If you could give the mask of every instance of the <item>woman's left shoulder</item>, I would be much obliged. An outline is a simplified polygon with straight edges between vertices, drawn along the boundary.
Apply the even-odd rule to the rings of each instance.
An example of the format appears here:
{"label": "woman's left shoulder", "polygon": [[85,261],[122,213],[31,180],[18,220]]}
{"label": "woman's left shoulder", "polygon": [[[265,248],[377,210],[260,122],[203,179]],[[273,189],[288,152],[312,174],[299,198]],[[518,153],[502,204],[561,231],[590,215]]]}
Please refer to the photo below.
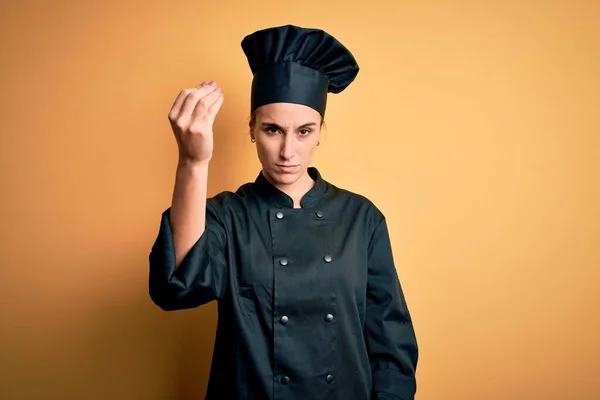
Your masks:
{"label": "woman's left shoulder", "polygon": [[366,215],[379,222],[385,218],[384,214],[371,198],[365,194],[345,188],[329,183],[330,193],[329,200],[336,203],[343,205],[344,209],[351,214],[358,216],[361,215]]}

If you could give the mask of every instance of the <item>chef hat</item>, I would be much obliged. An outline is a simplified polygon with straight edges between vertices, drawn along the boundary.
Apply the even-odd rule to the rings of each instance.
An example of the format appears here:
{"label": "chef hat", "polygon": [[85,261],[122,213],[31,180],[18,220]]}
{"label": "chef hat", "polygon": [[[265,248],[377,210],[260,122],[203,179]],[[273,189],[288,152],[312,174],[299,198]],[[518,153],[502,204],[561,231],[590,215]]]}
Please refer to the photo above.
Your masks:
{"label": "chef hat", "polygon": [[360,68],[351,52],[335,38],[322,30],[298,27],[293,25],[287,25],[260,30],[248,35],[242,40],[241,45],[253,74],[251,93],[251,113],[262,105],[278,102],[285,102],[301,104],[311,107],[324,116],[327,102],[327,92],[340,93],[354,80]]}

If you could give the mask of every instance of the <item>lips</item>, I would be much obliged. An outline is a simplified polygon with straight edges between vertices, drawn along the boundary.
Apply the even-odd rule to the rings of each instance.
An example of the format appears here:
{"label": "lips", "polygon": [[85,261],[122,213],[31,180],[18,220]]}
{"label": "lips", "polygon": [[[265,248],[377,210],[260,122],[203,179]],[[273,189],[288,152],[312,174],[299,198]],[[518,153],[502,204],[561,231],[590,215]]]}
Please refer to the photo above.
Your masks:
{"label": "lips", "polygon": [[299,166],[297,165],[283,165],[277,164],[278,168],[279,168],[285,171],[289,171],[293,170]]}

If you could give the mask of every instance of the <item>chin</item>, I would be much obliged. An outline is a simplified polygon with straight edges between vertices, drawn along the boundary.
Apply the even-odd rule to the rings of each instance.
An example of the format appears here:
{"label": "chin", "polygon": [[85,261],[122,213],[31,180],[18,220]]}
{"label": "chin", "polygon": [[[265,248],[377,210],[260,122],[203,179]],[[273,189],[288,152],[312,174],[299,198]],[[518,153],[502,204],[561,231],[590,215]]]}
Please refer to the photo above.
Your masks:
{"label": "chin", "polygon": [[302,176],[303,170],[300,166],[297,171],[291,172],[284,172],[280,171],[277,167],[275,167],[269,171],[269,175],[270,175],[272,179],[281,184],[290,184],[294,183]]}

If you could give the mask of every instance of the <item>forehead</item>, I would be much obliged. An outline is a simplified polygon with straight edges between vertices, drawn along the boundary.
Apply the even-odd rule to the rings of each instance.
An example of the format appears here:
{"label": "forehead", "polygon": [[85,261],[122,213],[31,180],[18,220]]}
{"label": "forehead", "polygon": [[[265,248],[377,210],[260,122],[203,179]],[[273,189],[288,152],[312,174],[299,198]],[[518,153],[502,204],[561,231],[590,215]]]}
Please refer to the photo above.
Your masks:
{"label": "forehead", "polygon": [[271,103],[257,108],[256,113],[257,122],[270,122],[283,124],[287,125],[302,124],[313,122],[318,124],[321,117],[317,111],[305,105],[289,103]]}

